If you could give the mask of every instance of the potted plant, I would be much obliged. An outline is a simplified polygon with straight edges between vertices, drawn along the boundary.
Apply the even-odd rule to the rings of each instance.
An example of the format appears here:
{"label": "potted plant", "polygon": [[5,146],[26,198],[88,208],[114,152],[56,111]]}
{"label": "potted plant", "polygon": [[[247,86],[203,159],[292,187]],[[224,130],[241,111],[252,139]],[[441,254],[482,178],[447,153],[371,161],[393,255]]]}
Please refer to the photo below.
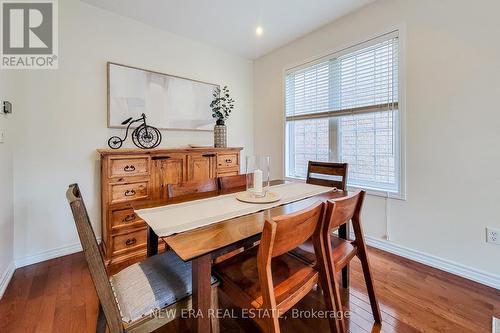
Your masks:
{"label": "potted plant", "polygon": [[210,105],[212,112],[212,117],[216,120],[216,124],[214,128],[214,147],[227,147],[227,129],[225,123],[234,108],[234,100],[230,96],[228,87],[224,86],[221,91],[220,87],[214,89],[213,95],[213,99]]}

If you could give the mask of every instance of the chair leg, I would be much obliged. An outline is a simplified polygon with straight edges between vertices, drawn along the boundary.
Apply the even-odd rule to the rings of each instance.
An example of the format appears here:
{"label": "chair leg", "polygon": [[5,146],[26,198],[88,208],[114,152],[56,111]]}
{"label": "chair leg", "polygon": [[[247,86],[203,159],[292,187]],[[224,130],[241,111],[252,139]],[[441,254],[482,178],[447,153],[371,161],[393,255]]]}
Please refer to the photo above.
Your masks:
{"label": "chair leg", "polygon": [[333,299],[335,309],[336,313],[340,315],[341,317],[336,319],[336,322],[338,326],[338,328],[341,333],[347,333],[344,317],[343,307],[341,302],[340,285],[339,287],[340,283],[337,278],[335,273],[335,268],[331,267],[332,271],[331,276]]}
{"label": "chair leg", "polygon": [[342,287],[346,289],[350,288],[349,287],[349,264],[347,264],[342,270]]}
{"label": "chair leg", "polygon": [[101,304],[99,302],[99,309],[96,328],[96,333],[105,333],[106,331],[106,320],[105,315],[102,308]]}
{"label": "chair leg", "polygon": [[[366,244],[364,238],[364,234],[359,212],[354,215],[352,219],[352,223],[355,235],[355,241],[358,248],[357,255],[361,262],[364,277],[371,306],[374,319],[376,323],[382,323],[381,316],[379,306],[377,300],[372,276],[368,257],[367,252]],[[361,204],[364,196],[364,191],[361,194]]]}
{"label": "chair leg", "polygon": [[218,287],[215,285],[212,286],[211,295],[211,307],[213,312],[212,313],[213,315],[211,319],[211,332],[214,333],[218,333],[220,332],[219,321],[217,314],[219,308],[218,295]]}
{"label": "chair leg", "polygon": [[[329,262],[333,262],[331,255],[331,250],[330,246],[325,246],[325,244],[331,244],[330,239],[327,238],[328,243],[324,242],[323,237],[313,237],[314,250],[317,260],[317,264],[316,268],[319,273],[319,280],[318,286],[322,289],[326,310],[332,313],[337,313],[343,309],[339,298],[338,285],[337,281],[332,281],[332,277],[331,270],[335,268]],[[339,325],[339,321],[335,318],[329,315],[328,317],[331,333],[344,333]],[[332,290],[337,287],[337,294]]]}
{"label": "chair leg", "polygon": [[371,271],[365,246],[362,246],[358,252],[358,256],[361,262],[363,272],[368,294],[371,306],[374,319],[377,324],[382,322],[380,310],[376,296]]}
{"label": "chair leg", "polygon": [[270,318],[267,319],[268,323],[267,328],[268,326],[267,332],[265,333],[280,333],[279,318],[273,313]]}
{"label": "chair leg", "polygon": [[[349,222],[340,226],[338,230],[338,234],[340,238],[347,240],[349,240],[350,234],[350,224]],[[349,264],[347,264],[342,270],[342,287],[348,290],[349,286]]]}
{"label": "chair leg", "polygon": [[[320,280],[316,287],[316,288],[320,288],[323,295],[326,309],[328,311],[331,313],[335,313],[338,311],[335,307],[335,303],[333,299],[333,293],[331,292],[331,288],[329,288],[329,284],[328,271],[325,271],[323,266],[320,271]],[[337,320],[334,318],[329,317],[329,322],[330,328],[332,333],[341,333]]]}

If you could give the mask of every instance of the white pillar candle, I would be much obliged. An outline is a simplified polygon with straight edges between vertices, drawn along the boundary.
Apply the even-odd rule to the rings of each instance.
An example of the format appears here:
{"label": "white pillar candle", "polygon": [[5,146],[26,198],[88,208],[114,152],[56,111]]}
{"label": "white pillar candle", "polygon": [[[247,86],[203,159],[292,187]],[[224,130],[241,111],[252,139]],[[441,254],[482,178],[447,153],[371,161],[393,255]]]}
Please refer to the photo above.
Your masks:
{"label": "white pillar candle", "polygon": [[253,177],[254,183],[253,181],[254,192],[258,193],[262,193],[262,187],[263,183],[262,178],[263,180],[263,174],[262,170],[258,169],[257,168],[254,172]]}

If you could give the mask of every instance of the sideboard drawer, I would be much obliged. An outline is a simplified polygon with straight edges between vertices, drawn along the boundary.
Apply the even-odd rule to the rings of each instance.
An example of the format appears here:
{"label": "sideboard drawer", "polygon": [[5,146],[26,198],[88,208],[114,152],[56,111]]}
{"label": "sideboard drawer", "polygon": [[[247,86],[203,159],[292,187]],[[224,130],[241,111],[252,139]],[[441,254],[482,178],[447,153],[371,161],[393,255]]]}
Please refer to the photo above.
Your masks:
{"label": "sideboard drawer", "polygon": [[127,159],[119,158],[110,158],[110,168],[109,177],[111,178],[115,177],[132,176],[143,176],[149,174],[149,157],[142,157],[140,158],[125,158]]}
{"label": "sideboard drawer", "polygon": [[217,158],[217,163],[218,167],[233,167],[238,165],[238,154],[219,154]]}
{"label": "sideboard drawer", "polygon": [[234,167],[230,168],[227,168],[219,169],[217,175],[219,177],[231,176],[240,174],[239,173],[239,167]]}
{"label": "sideboard drawer", "polygon": [[145,222],[135,213],[133,209],[123,209],[121,210],[112,211],[111,225],[113,229],[118,229],[124,227],[132,227],[145,226]]}
{"label": "sideboard drawer", "polygon": [[147,244],[147,234],[146,229],[142,229],[123,234],[120,234],[112,237],[112,243],[113,255],[117,255],[121,253],[126,252],[132,251],[141,247],[145,247]]}
{"label": "sideboard drawer", "polygon": [[111,203],[125,202],[140,199],[144,199],[148,197],[149,193],[148,181],[140,181],[138,182],[129,183],[123,184],[112,184],[110,193],[111,197]]}

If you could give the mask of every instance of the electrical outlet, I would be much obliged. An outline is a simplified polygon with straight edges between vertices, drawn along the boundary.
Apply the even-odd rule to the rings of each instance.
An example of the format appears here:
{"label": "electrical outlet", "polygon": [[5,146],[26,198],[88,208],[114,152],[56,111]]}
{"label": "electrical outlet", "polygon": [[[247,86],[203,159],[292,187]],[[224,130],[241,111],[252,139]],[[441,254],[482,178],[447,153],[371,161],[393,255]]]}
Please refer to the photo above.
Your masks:
{"label": "electrical outlet", "polygon": [[486,229],[487,237],[486,242],[489,243],[500,245],[500,230],[488,227]]}
{"label": "electrical outlet", "polygon": [[5,114],[12,113],[12,103],[11,103],[7,101],[3,101],[2,106],[3,104],[3,111]]}
{"label": "electrical outlet", "polygon": [[4,131],[0,129],[0,143],[4,143],[5,139],[5,133]]}

